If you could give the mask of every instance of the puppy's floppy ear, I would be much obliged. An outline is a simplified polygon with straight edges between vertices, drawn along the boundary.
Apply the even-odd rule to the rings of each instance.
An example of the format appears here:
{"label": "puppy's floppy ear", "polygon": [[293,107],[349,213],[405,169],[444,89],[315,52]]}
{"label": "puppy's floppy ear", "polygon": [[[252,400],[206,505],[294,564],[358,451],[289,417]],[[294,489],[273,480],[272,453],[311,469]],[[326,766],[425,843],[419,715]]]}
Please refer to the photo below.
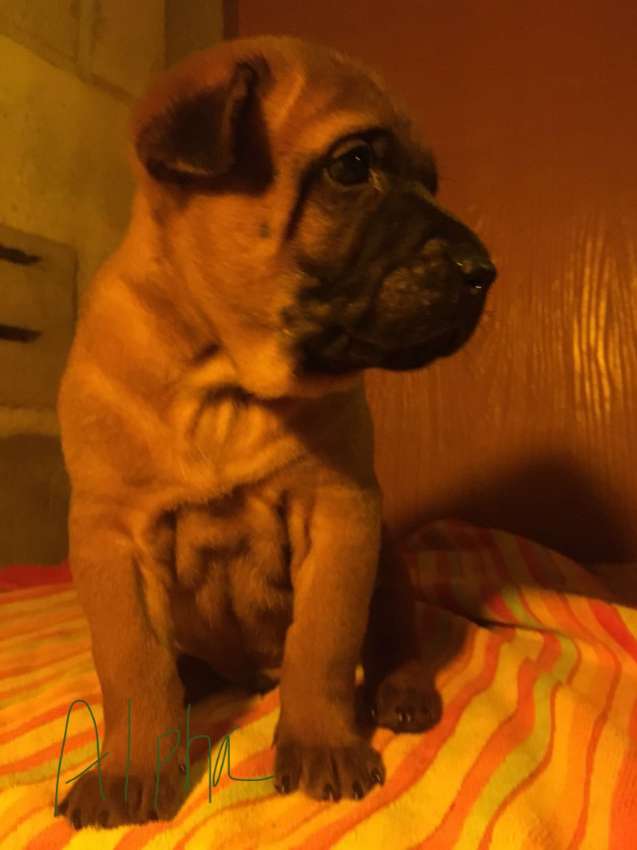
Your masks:
{"label": "puppy's floppy ear", "polygon": [[259,108],[257,87],[267,74],[267,66],[263,60],[237,63],[227,81],[184,95],[173,97],[161,111],[150,118],[138,131],[135,142],[138,157],[149,173],[157,180],[185,185],[206,185],[229,175],[247,161],[253,172],[260,165],[260,179],[268,178],[264,171],[271,171],[267,150],[267,140]]}

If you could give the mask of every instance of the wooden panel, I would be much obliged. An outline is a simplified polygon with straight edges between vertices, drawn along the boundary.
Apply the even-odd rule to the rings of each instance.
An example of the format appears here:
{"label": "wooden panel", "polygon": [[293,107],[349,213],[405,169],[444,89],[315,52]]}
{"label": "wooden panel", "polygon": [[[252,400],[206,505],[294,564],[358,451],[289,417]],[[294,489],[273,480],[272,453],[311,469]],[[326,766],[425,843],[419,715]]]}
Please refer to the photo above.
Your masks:
{"label": "wooden panel", "polygon": [[398,530],[424,518],[453,515],[526,534],[582,559],[626,559],[637,556],[637,170],[637,62],[637,3],[598,0],[522,3],[494,0],[449,3],[311,0],[239,0],[238,34],[273,32],[293,34],[334,45],[377,66],[408,103],[436,151],[441,173],[441,199],[481,233],[501,271],[483,325],[468,347],[452,360],[412,375],[371,374],[368,386],[377,428],[377,465],[392,526]]}

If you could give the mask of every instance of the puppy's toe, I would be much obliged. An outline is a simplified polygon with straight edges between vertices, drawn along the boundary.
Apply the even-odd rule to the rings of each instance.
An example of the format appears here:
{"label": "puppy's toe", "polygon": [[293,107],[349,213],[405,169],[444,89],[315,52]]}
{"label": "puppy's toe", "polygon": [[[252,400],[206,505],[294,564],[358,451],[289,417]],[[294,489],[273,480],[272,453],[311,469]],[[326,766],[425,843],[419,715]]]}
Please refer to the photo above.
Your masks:
{"label": "puppy's toe", "polygon": [[402,671],[396,671],[382,680],[371,700],[371,716],[374,723],[400,733],[407,732],[420,732],[432,728],[440,721],[442,714],[442,699],[427,675],[414,676],[412,670],[407,678]]}
{"label": "puppy's toe", "polygon": [[385,778],[385,772],[383,762],[378,752],[365,743],[361,742],[354,745],[330,750],[330,760],[337,779],[337,785],[340,797],[361,800],[376,784],[383,785]]}
{"label": "puppy's toe", "polygon": [[302,756],[300,748],[291,743],[286,743],[277,745],[275,763],[275,787],[278,792],[282,794],[286,794],[297,789],[299,785],[301,772]]}
{"label": "puppy's toe", "polygon": [[102,775],[103,798],[100,790],[98,774],[94,771],[81,776],[74,784],[67,796],[58,807],[59,813],[65,816],[77,831],[90,826],[102,828],[113,828],[126,824],[139,824],[154,820],[172,819],[183,799],[183,789],[177,777],[169,774],[160,776],[159,791],[155,794],[155,775],[141,777],[133,775],[128,777],[128,783],[123,776]]}
{"label": "puppy's toe", "polygon": [[288,743],[278,745],[275,769],[275,785],[282,794],[300,787],[312,798],[324,801],[337,801],[343,798],[362,799],[375,785],[384,783],[385,773],[380,755],[364,741],[360,740],[345,746],[305,746],[300,743]]}

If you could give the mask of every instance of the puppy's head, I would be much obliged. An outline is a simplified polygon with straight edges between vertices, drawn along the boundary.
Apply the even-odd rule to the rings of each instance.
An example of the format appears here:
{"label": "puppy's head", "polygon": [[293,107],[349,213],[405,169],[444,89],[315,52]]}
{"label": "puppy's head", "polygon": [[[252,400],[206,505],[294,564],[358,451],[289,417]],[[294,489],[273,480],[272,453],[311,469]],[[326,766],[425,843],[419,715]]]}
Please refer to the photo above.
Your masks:
{"label": "puppy's head", "polygon": [[171,268],[175,299],[184,299],[200,314],[235,365],[239,379],[248,390],[269,397],[329,389],[371,367],[401,370],[418,368],[461,347],[474,330],[496,271],[479,237],[436,202],[437,174],[428,148],[414,139],[409,121],[374,74],[333,51],[284,37],[232,41],[190,57],[162,78],[139,105],[133,124],[139,188],[157,228]]}

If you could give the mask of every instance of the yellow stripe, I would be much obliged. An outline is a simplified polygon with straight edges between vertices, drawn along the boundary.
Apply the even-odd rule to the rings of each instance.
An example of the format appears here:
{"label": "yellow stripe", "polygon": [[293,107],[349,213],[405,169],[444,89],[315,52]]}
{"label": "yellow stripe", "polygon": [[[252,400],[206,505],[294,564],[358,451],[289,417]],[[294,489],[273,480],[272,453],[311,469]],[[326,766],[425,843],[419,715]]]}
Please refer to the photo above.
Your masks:
{"label": "yellow stripe", "polygon": [[[27,697],[38,694],[40,699],[48,698],[49,690],[53,682],[63,681],[68,683],[73,682],[73,687],[76,687],[79,676],[91,674],[92,669],[92,659],[90,649],[86,649],[69,659],[64,659],[59,662],[47,664],[41,669],[19,677],[12,677],[10,689],[15,692],[10,695],[2,697],[2,707],[8,709],[15,705],[17,709]],[[95,672],[91,675],[95,678]],[[91,690],[96,686],[92,685]]]}
{"label": "yellow stripe", "polygon": [[17,787],[3,791],[0,795],[0,847],[9,846],[5,841],[6,837],[16,824],[33,806],[33,800],[30,793],[31,789],[26,789]]}
{"label": "yellow stripe", "polygon": [[54,618],[59,603],[75,602],[79,606],[75,589],[64,586],[63,590],[57,591],[53,589],[48,593],[35,597],[26,596],[30,591],[10,591],[2,594],[0,601],[0,609],[2,613],[2,623],[11,625],[17,615],[23,615],[45,613]]}
{"label": "yellow stripe", "polygon": [[[35,631],[33,635],[22,635],[4,641],[0,655],[0,666],[4,669],[29,664],[37,664],[41,669],[49,660],[53,660],[62,653],[67,654],[70,648],[77,652],[82,651],[84,645],[88,645],[89,638],[84,620],[77,619],[69,621],[58,627],[48,626]],[[2,681],[3,690],[11,679],[3,674]]]}
{"label": "yellow stripe", "polygon": [[[194,828],[203,825],[202,829],[196,831],[191,846],[213,848],[215,839],[222,833],[224,842],[228,841],[228,827],[233,828],[236,823],[235,812],[228,809],[235,803],[246,800],[253,800],[245,811],[249,812],[250,823],[259,823],[258,810],[260,798],[273,794],[273,782],[229,782],[224,788],[212,788],[212,800],[208,802],[208,776],[207,767],[186,804],[186,811],[196,803],[194,810],[185,818],[181,817],[177,825],[170,827],[147,844],[147,850],[174,846],[176,840]],[[253,754],[270,746],[278,712],[274,711],[233,732],[231,738],[231,756],[233,773],[239,774],[238,764]],[[213,741],[212,766],[214,770],[217,747]],[[230,841],[228,846],[237,847],[235,841]]]}
{"label": "yellow stripe", "polygon": [[[556,682],[565,683],[577,660],[577,653],[573,642],[568,639],[558,638],[562,651],[552,670],[539,675],[534,687],[532,697],[535,708],[535,720],[532,732],[500,765],[474,804],[464,824],[458,840],[458,847],[478,845],[486,826],[491,820],[502,801],[531,774],[541,762],[549,744],[551,732],[550,693]],[[512,834],[503,839],[496,826],[494,833],[493,846],[513,849],[521,837],[520,816],[525,807],[520,804],[521,794],[503,814],[509,814],[517,823],[517,835]],[[504,844],[497,843],[506,840]]]}
{"label": "yellow stripe", "polygon": [[609,840],[610,814],[615,787],[615,783],[625,752],[633,701],[637,692],[635,678],[622,675],[612,704],[610,713],[601,733],[593,765],[587,826],[580,850],[595,850],[608,847]]}

